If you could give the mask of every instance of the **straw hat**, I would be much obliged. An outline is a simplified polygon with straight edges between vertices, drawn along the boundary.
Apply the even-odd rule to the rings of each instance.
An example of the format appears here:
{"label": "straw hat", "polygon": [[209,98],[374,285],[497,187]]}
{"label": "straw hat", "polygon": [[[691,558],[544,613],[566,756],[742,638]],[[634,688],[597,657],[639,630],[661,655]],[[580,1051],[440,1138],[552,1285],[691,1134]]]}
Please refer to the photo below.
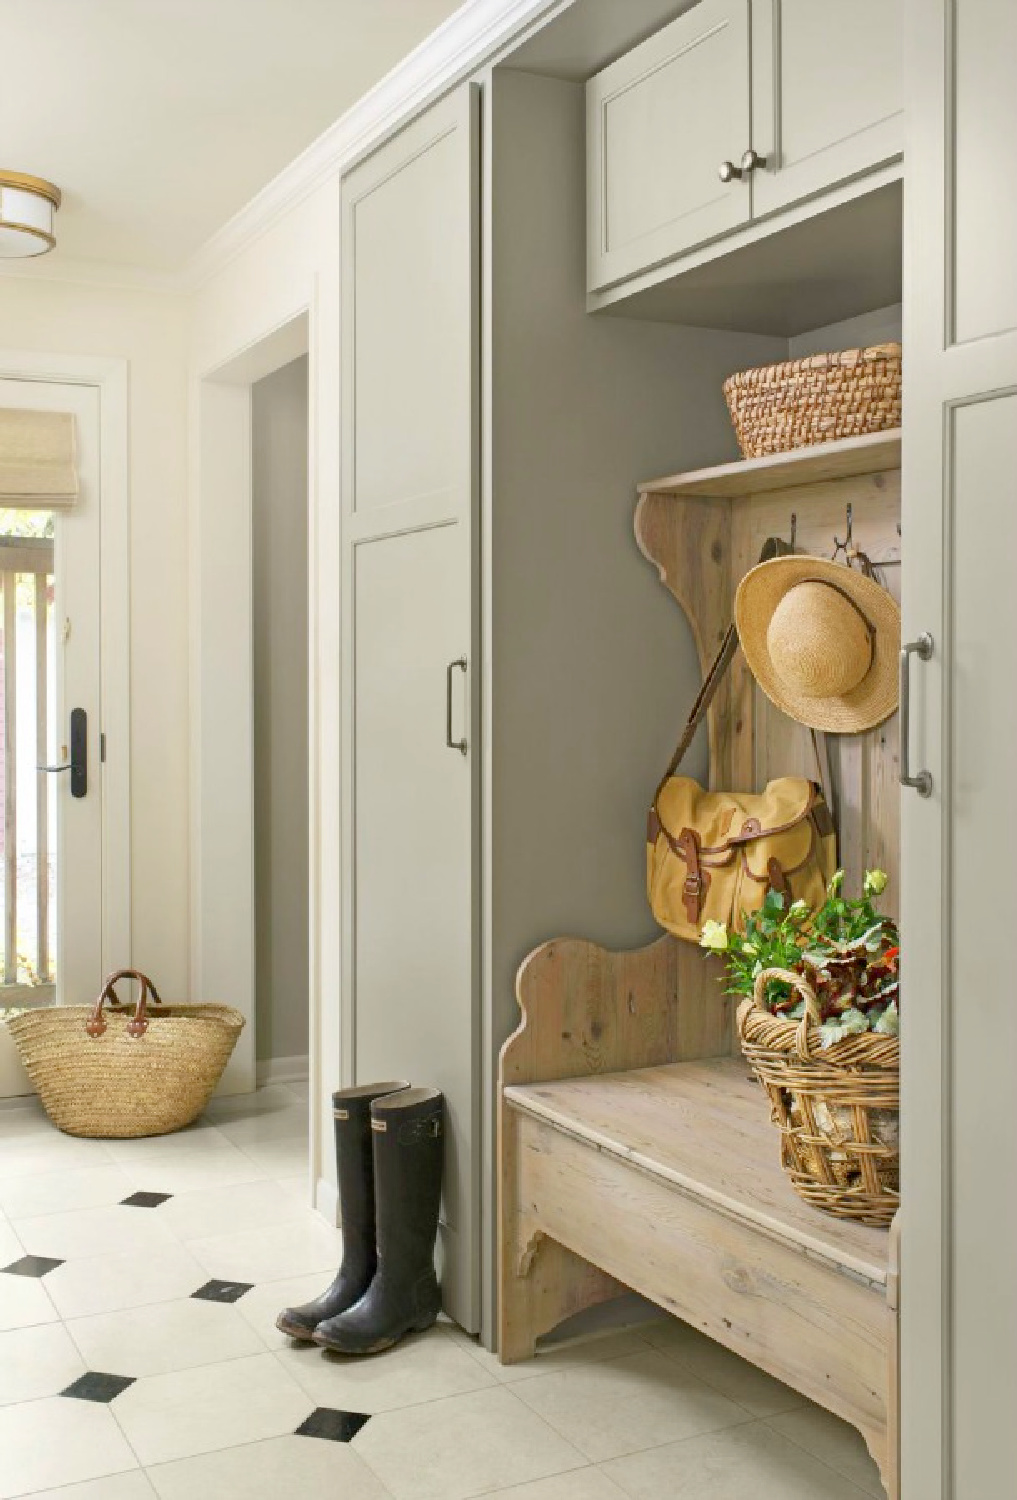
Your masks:
{"label": "straw hat", "polygon": [[774,704],[791,718],[819,731],[855,734],[878,725],[896,709],[898,701],[898,656],[900,648],[900,614],[898,604],[879,583],[859,571],[821,558],[793,555],[761,563],[743,577],[735,597],[735,621],[743,651],[756,681]]}

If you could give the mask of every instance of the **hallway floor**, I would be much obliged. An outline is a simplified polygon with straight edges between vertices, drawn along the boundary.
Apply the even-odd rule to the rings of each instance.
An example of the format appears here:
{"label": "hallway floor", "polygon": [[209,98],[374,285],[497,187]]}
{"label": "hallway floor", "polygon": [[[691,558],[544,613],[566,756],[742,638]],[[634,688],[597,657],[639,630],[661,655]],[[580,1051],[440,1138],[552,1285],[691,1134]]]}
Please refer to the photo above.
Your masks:
{"label": "hallway floor", "polygon": [[58,1134],[35,1105],[0,1111],[0,1500],[29,1494],[53,1500],[277,1500],[464,1500],[481,1494],[499,1500],[852,1500],[883,1495],[875,1470],[856,1432],[675,1320],[659,1320],[550,1346],[531,1363],[507,1369],[448,1323],[371,1360],[346,1360],[292,1344],[273,1328],[279,1307],[315,1296],[332,1277],[340,1236],[306,1208],[306,1088],[274,1086],[252,1096],[215,1102],[199,1124],[176,1136],[138,1141],[82,1142]]}

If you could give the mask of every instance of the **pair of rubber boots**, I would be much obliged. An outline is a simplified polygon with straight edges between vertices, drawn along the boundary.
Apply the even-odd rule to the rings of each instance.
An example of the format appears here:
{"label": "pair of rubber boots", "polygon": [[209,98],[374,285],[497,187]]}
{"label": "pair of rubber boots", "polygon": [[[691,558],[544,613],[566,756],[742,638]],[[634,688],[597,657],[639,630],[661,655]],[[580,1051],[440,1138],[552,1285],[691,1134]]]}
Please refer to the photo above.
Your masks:
{"label": "pair of rubber boots", "polygon": [[404,1082],[386,1082],[338,1091],[333,1095],[338,1182],[343,1240],[343,1262],[331,1286],[315,1301],[280,1312],[276,1326],[288,1336],[348,1355],[372,1354],[390,1347],[410,1331],[422,1331],[435,1323],[442,1302],[433,1263],[439,1216],[443,1157],[443,1095],[433,1088],[414,1088]]}

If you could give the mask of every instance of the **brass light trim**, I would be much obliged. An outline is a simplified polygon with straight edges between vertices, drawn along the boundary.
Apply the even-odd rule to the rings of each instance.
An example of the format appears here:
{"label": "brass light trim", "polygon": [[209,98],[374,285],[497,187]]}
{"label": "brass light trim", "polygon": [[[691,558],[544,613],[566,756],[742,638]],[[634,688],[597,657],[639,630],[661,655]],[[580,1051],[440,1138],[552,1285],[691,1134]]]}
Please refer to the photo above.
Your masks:
{"label": "brass light trim", "polygon": [[56,210],[61,206],[62,196],[60,189],[51,182],[31,175],[0,168],[0,188],[6,187],[29,192],[47,199]]}

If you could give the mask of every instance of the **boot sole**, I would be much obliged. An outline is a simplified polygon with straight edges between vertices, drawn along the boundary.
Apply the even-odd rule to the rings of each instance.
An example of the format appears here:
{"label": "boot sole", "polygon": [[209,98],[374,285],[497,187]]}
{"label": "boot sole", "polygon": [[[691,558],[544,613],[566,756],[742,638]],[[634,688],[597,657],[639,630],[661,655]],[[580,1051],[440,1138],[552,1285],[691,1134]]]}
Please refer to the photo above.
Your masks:
{"label": "boot sole", "polygon": [[276,1319],[276,1328],[292,1339],[302,1342],[313,1342],[315,1330],[290,1323],[281,1316]]}
{"label": "boot sole", "polygon": [[438,1316],[436,1316],[412,1325],[399,1335],[380,1340],[370,1346],[353,1349],[320,1338],[315,1334],[311,1339],[317,1346],[327,1351],[348,1356],[367,1356],[382,1352],[394,1347],[409,1333],[422,1333],[435,1325]]}

